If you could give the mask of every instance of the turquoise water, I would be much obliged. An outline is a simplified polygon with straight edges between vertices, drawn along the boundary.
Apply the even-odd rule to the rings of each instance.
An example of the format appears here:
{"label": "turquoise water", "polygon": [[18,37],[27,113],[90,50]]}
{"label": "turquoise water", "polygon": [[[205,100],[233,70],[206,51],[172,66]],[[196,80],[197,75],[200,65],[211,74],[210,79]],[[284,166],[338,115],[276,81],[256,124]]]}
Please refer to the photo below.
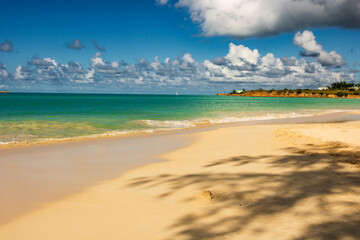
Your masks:
{"label": "turquoise water", "polygon": [[360,99],[301,98],[264,98],[213,96],[204,96],[148,95],[117,95],[95,94],[45,94],[23,93],[12,93],[8,94],[0,94],[0,143],[5,143],[27,141],[34,141],[58,138],[70,138],[84,136],[113,135],[137,132],[150,132],[164,130],[187,128],[203,124],[252,120],[295,117],[306,115],[312,115],[322,112],[355,109],[360,109]]}

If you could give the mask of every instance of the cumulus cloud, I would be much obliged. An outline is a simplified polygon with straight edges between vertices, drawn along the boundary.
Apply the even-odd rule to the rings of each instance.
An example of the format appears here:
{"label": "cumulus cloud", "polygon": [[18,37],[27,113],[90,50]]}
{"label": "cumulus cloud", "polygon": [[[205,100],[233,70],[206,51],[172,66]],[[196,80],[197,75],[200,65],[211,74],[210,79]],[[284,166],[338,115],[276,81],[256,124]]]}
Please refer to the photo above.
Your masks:
{"label": "cumulus cloud", "polygon": [[0,51],[5,52],[12,52],[13,50],[13,43],[11,41],[7,40],[6,40],[2,43],[0,43]]}
{"label": "cumulus cloud", "polygon": [[29,65],[33,65],[39,67],[39,68],[43,68],[57,66],[57,62],[53,59],[49,58],[41,58],[36,56],[34,57],[33,57],[31,61],[28,62]]}
{"label": "cumulus cloud", "polygon": [[[192,21],[199,24],[205,36],[231,36],[240,38],[266,36],[275,35],[284,32],[295,31],[310,27],[329,27],[360,28],[360,1],[355,0],[272,0],[177,0],[175,6],[185,8],[189,11]],[[155,0],[159,4],[167,4],[168,0]]]}
{"label": "cumulus cloud", "polygon": [[8,88],[8,83],[11,82],[11,75],[7,70],[5,64],[4,65],[1,61],[0,63],[0,89],[2,89],[4,90]]}
{"label": "cumulus cloud", "polygon": [[29,67],[32,67],[35,71],[32,75],[36,75],[39,80],[52,81],[59,81],[60,79],[60,73],[56,60],[49,58],[41,58],[36,56],[34,57],[33,57],[31,61],[28,62]]}
{"label": "cumulus cloud", "polygon": [[345,61],[340,54],[339,54],[335,51],[328,52],[324,50],[323,49],[322,45],[321,45],[316,42],[314,34],[310,31],[306,30],[305,31],[296,33],[294,39],[294,44],[298,45],[304,49],[305,50],[299,53],[303,56],[310,57],[316,57],[318,62],[322,64],[323,66],[334,67],[340,67],[344,65]]}
{"label": "cumulus cloud", "polygon": [[[176,91],[199,93],[200,92],[213,92],[228,91],[234,88],[241,88],[252,89],[260,87],[265,88],[296,88],[303,87],[310,88],[322,85],[327,86],[333,82],[340,81],[360,82],[359,75],[356,69],[349,69],[345,67],[335,69],[330,66],[337,66],[332,63],[340,60],[331,52],[326,52],[315,40],[312,33],[297,33],[293,41],[304,49],[304,56],[277,57],[272,53],[261,55],[257,49],[251,49],[243,45],[229,44],[228,52],[222,56],[200,62],[195,60],[191,54],[187,53],[180,57],[161,59],[157,57],[150,61],[143,58],[132,63],[121,61],[110,62],[105,60],[99,51],[89,61],[89,67],[84,67],[78,62],[59,63],[51,58],[34,57],[24,66],[18,66],[13,74],[8,72],[4,64],[0,64],[0,84],[11,84],[14,88],[18,85],[31,87],[38,86],[51,86],[55,88],[80,90],[93,91],[101,90],[108,92],[130,91],[141,92],[168,92],[172,89],[177,89]],[[332,60],[328,63],[321,57],[329,55]],[[310,55],[310,60],[315,59],[318,61],[308,61]]]}
{"label": "cumulus cloud", "polygon": [[0,64],[0,80],[5,80],[9,75],[9,74],[6,68],[5,63],[4,65],[1,61]]}
{"label": "cumulus cloud", "polygon": [[66,46],[66,47],[70,49],[79,50],[85,48],[85,47],[81,42],[80,40],[76,39],[74,39],[71,43],[67,43]]}
{"label": "cumulus cloud", "polygon": [[14,76],[15,79],[17,80],[21,80],[32,79],[32,73],[27,67],[19,65],[16,69]]}
{"label": "cumulus cloud", "polygon": [[238,46],[232,43],[230,43],[229,48],[229,53],[224,57],[233,65],[231,66],[235,66],[239,69],[250,69],[254,66],[256,66],[259,60],[260,55],[257,49],[252,50],[242,45],[238,45]]}

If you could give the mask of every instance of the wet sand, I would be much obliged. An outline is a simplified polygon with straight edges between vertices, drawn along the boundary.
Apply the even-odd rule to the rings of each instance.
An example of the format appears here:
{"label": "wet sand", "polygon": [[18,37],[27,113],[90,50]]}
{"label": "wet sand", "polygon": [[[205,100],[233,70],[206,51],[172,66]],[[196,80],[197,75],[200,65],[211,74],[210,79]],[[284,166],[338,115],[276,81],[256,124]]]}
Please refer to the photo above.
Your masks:
{"label": "wet sand", "polygon": [[[360,199],[359,156],[360,122],[340,122],[344,120],[357,120],[355,115],[317,118],[303,118],[304,124],[290,124],[300,120],[277,121],[206,128],[171,134],[138,137],[125,140],[114,139],[50,145],[6,150],[1,152],[2,157],[6,156],[7,161],[1,160],[1,202],[3,222],[0,226],[0,236],[5,239],[206,239],[358,239]],[[165,161],[145,165],[121,174],[127,169],[160,159]],[[27,201],[34,202],[25,208],[20,207]],[[313,123],[326,121],[341,123]],[[19,211],[14,213],[13,206]],[[126,144],[120,141],[131,141]]]}
{"label": "wet sand", "polygon": [[191,141],[188,137],[171,134],[165,135],[143,136],[124,138],[115,138],[50,144],[2,149],[0,151],[0,225],[10,221],[18,216],[34,209],[42,207],[46,203],[60,199],[83,190],[88,187],[119,176],[127,170],[152,162],[161,161],[158,156],[185,146]]}

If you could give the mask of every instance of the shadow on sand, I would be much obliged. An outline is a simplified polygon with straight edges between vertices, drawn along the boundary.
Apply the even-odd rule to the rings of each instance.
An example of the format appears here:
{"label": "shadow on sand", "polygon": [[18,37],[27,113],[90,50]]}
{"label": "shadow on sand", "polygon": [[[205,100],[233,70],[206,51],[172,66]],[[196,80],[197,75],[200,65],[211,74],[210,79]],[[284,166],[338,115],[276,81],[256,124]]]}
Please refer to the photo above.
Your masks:
{"label": "shadow on sand", "polygon": [[[175,233],[171,239],[185,239],[189,240],[210,239],[223,239],[242,234],[250,229],[254,232],[253,236],[266,233],[271,225],[277,223],[265,222],[273,216],[284,214],[287,221],[302,221],[302,229],[301,234],[291,235],[291,229],[287,231],[290,235],[282,237],[285,239],[314,239],[318,240],[341,239],[360,239],[360,175],[359,171],[360,157],[360,151],[350,150],[344,145],[334,143],[322,145],[307,145],[301,148],[287,148],[288,155],[278,156],[239,156],[215,161],[203,166],[204,172],[197,174],[175,175],[162,174],[155,177],[143,177],[131,180],[128,187],[151,188],[162,184],[168,190],[157,197],[165,198],[190,186],[202,190],[215,188],[212,201],[204,210],[190,214],[186,214],[168,226]],[[253,164],[261,161],[273,170],[265,172],[257,171],[252,173],[242,171],[242,167],[248,164]],[[234,171],[230,172],[217,172],[216,168],[222,165],[230,165]],[[313,221],[314,214],[322,216],[321,221]],[[255,224],[262,227],[253,228],[256,221],[263,221],[263,224]],[[312,207],[307,209],[305,205],[309,202]],[[224,210],[230,211],[232,214],[224,214]],[[354,197],[342,198],[343,195]],[[298,204],[305,206],[298,209]],[[190,201],[194,199],[186,199]]]}

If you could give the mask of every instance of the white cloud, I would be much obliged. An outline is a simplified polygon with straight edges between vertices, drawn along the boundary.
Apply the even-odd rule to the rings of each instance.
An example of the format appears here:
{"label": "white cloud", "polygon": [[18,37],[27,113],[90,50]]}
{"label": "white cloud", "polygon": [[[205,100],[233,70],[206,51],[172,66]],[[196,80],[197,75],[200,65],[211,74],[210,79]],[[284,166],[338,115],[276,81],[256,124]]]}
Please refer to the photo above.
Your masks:
{"label": "white cloud", "polygon": [[95,71],[92,67],[92,69],[88,70],[86,74],[85,72],[85,77],[88,81],[86,82],[92,82],[94,81],[94,77]]}
{"label": "white cloud", "polygon": [[[332,26],[348,28],[360,28],[360,1],[355,0],[272,0],[176,0],[176,6],[188,9],[192,20],[199,24],[205,36],[232,36],[242,38],[274,35],[285,32],[300,30],[309,27],[315,27]],[[158,4],[166,4],[169,2],[158,0]]]}
{"label": "white cloud", "polygon": [[190,53],[186,53],[185,55],[184,53],[183,59],[185,62],[190,63],[191,63],[191,64],[195,62],[195,60],[193,59],[191,54]]}
{"label": "white cloud", "polygon": [[113,68],[118,68],[120,65],[120,63],[118,62],[112,62],[111,65]]}
{"label": "white cloud", "polygon": [[345,60],[343,60],[342,56],[335,51],[328,52],[324,51],[322,51],[317,59],[321,64],[325,66],[336,67],[340,67],[344,65],[345,64]]}
{"label": "white cloud", "polygon": [[260,55],[257,49],[254,49],[253,51],[246,47],[242,45],[238,45],[238,46],[232,43],[230,43],[229,48],[229,53],[224,58],[228,60],[234,65],[242,66],[248,63],[253,64],[257,64]]}
{"label": "white cloud", "polygon": [[56,60],[49,58],[43,58],[43,60],[50,63],[54,66],[55,66],[56,68],[57,64]]}
{"label": "white cloud", "polygon": [[15,79],[25,79],[27,75],[26,76],[26,71],[25,74],[23,70],[24,68],[24,67],[20,65],[16,68],[15,74],[14,75]]}
{"label": "white cloud", "polygon": [[91,60],[91,64],[92,66],[101,65],[105,65],[105,63],[102,58],[98,57],[100,56],[95,55]]}
{"label": "white cloud", "polygon": [[56,60],[49,58],[45,58],[33,57],[33,59],[28,63],[31,65],[33,65],[41,68],[52,67],[56,67],[57,65],[57,64]]}
{"label": "white cloud", "polygon": [[307,30],[303,32],[297,32],[294,37],[294,44],[298,45],[304,49],[304,50],[305,51],[300,53],[304,56],[312,57],[316,57],[318,62],[322,64],[323,66],[336,67],[340,67],[344,65],[345,61],[340,54],[339,54],[335,51],[328,52],[324,50],[323,49],[322,45],[321,45],[316,42],[314,34],[310,31]]}
{"label": "white cloud", "polygon": [[296,33],[293,40],[294,44],[295,44],[303,48],[304,48],[305,52],[304,55],[309,56],[318,56],[319,54],[322,50],[322,46],[316,42],[314,34],[310,31],[306,30],[305,31]]}
{"label": "white cloud", "polygon": [[5,64],[4,64],[0,62],[0,80],[6,79],[9,75],[9,74],[6,68]]}

